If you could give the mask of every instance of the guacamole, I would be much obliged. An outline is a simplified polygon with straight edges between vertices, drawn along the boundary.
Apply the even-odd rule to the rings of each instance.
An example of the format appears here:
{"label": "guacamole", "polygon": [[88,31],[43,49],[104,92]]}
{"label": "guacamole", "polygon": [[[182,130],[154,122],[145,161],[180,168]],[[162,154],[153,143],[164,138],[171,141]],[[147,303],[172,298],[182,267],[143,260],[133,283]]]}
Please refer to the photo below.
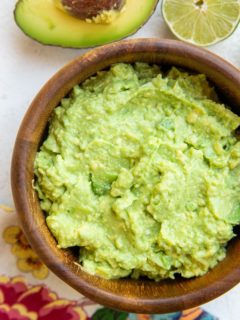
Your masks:
{"label": "guacamole", "polygon": [[226,243],[234,237],[233,227],[240,223],[240,143],[235,132],[240,124],[240,118],[218,101],[217,94],[203,74],[191,74],[175,68],[161,70],[158,66],[138,62],[133,65],[120,63],[112,66],[109,70],[99,72],[78,86],[74,87],[69,97],[63,99],[51,116],[48,135],[37,154],[35,162],[36,187],[41,201],[41,207],[46,213],[47,225],[57,240],[59,248],[79,246],[79,263],[83,269],[92,274],[111,279],[129,276],[136,279],[143,275],[156,280],[175,277],[176,273],[186,278],[203,275],[226,256]]}

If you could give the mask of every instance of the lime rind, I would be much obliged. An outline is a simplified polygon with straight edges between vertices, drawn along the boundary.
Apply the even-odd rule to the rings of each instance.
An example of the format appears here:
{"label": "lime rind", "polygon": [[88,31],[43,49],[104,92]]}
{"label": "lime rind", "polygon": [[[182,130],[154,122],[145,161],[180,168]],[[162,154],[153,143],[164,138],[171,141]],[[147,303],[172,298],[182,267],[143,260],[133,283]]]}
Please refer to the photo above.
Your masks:
{"label": "lime rind", "polygon": [[209,46],[217,43],[229,37],[236,29],[240,21],[240,0],[234,0],[229,1],[219,0],[205,0],[199,1],[195,0],[162,0],[162,10],[163,16],[170,29],[175,36],[181,40],[200,46]]}

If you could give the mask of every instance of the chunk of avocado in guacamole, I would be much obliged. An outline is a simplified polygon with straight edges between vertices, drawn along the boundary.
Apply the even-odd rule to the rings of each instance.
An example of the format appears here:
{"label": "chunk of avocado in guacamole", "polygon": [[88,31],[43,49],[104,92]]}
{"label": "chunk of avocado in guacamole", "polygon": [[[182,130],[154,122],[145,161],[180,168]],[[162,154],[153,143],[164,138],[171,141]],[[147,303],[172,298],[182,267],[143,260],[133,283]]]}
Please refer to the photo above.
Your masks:
{"label": "chunk of avocado in guacamole", "polygon": [[74,87],[70,96],[62,100],[60,106],[55,109],[50,120],[48,136],[37,154],[35,162],[36,187],[41,201],[41,207],[47,213],[46,222],[61,248],[79,246],[79,262],[87,272],[109,279],[119,278],[129,276],[136,279],[143,275],[156,280],[175,277],[176,273],[186,278],[203,275],[226,256],[226,243],[234,237],[233,227],[240,223],[240,144],[234,132],[240,124],[240,118],[219,102],[216,94],[204,75],[193,75],[174,68],[163,72],[158,66],[139,63],[133,65],[120,63],[112,66],[109,71],[101,71],[80,85]]}

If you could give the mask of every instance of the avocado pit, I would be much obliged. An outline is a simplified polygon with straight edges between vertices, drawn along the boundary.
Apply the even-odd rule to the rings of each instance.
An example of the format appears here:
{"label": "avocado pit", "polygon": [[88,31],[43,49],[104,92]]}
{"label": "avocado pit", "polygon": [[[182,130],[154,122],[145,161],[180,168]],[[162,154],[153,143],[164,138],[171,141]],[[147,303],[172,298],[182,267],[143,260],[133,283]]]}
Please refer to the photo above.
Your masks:
{"label": "avocado pit", "polygon": [[82,20],[91,19],[98,16],[103,12],[114,11],[120,11],[124,5],[125,4],[125,0],[97,0],[99,1],[93,0],[60,0],[61,4],[66,11],[72,15]]}

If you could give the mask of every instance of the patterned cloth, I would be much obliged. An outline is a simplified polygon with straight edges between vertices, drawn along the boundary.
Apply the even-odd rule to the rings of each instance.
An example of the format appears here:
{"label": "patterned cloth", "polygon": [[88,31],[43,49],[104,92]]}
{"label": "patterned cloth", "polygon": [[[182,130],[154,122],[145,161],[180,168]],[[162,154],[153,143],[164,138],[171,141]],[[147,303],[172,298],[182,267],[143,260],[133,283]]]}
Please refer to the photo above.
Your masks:
{"label": "patterned cloth", "polygon": [[199,308],[195,308],[176,313],[161,315],[153,315],[131,314],[110,309],[101,306],[79,294],[64,283],[48,270],[46,266],[41,262],[35,252],[32,250],[19,225],[16,213],[10,208],[1,205],[0,214],[1,223],[0,228],[0,232],[2,236],[0,239],[0,320],[116,320],[146,320],[150,319],[159,320],[217,320],[216,318]]}

